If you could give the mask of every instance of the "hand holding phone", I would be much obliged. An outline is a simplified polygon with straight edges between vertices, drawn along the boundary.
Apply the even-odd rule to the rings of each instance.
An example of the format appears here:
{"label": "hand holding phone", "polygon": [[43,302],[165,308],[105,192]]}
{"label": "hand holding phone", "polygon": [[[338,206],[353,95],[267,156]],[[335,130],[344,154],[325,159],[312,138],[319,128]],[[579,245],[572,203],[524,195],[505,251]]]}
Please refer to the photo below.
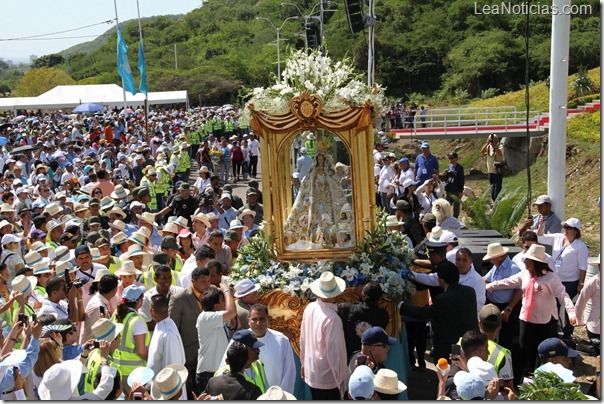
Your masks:
{"label": "hand holding phone", "polygon": [[357,366],[366,365],[367,361],[367,356],[365,355],[361,354],[357,356]]}
{"label": "hand holding phone", "polygon": [[453,360],[457,361],[459,356],[461,355],[461,346],[457,344],[453,344],[451,347],[451,360]]}

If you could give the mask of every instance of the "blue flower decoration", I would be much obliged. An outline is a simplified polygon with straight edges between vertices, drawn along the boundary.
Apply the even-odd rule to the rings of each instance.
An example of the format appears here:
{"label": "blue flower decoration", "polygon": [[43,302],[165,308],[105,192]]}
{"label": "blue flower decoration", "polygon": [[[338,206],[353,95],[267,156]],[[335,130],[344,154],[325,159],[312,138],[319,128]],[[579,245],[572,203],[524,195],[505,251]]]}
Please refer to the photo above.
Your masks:
{"label": "blue flower decoration", "polygon": [[393,258],[392,254],[387,254],[386,256],[386,260],[387,262],[391,262],[393,259]]}

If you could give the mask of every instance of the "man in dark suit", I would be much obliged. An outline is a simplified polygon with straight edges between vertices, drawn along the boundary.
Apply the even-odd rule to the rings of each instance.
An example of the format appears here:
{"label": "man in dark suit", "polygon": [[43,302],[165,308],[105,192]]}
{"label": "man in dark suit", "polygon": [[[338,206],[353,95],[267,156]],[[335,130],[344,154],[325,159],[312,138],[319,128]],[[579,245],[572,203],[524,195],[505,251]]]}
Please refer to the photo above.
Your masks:
{"label": "man in dark suit", "polygon": [[[449,358],[451,345],[456,343],[465,332],[471,330],[478,330],[476,307],[476,295],[473,288],[459,284],[459,272],[456,266],[449,262],[444,262],[438,266],[438,281],[444,292],[433,298],[432,306],[416,307],[403,302],[399,304],[400,315],[406,315],[421,320],[430,320],[432,324],[434,347],[434,363],[440,358]],[[433,249],[441,250],[445,244],[440,243],[426,242],[432,258]]]}
{"label": "man in dark suit", "polygon": [[204,267],[198,267],[191,273],[191,285],[187,288],[175,294],[170,298],[169,307],[169,313],[170,317],[175,323],[178,329],[182,339],[185,352],[186,361],[185,366],[189,371],[189,376],[187,380],[187,388],[188,396],[192,397],[192,392],[201,393],[195,390],[195,374],[197,366],[197,355],[199,347],[198,336],[196,325],[197,319],[202,310],[201,301],[201,296],[210,287],[210,273],[208,269]]}
{"label": "man in dark suit", "polygon": [[224,400],[255,400],[262,394],[260,388],[254,384],[246,380],[244,376],[244,369],[248,361],[249,355],[247,346],[240,342],[233,340],[227,350],[227,357],[226,361],[230,368],[230,372],[212,378],[208,381],[206,392],[212,396],[216,396],[222,394]]}

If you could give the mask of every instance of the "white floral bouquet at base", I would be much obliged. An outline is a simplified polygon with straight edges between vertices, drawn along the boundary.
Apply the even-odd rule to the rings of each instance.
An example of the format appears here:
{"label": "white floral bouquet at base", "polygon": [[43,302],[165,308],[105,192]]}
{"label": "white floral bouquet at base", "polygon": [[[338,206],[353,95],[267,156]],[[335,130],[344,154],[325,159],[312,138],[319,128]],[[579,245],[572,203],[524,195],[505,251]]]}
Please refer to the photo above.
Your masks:
{"label": "white floral bouquet at base", "polygon": [[324,271],[330,271],[344,279],[350,288],[371,281],[379,282],[386,296],[395,302],[406,299],[415,293],[415,287],[409,279],[411,250],[408,246],[404,236],[400,233],[389,232],[386,227],[386,215],[380,214],[378,218],[378,225],[375,231],[368,234],[359,246],[359,251],[351,255],[349,262],[312,262],[286,263],[278,261],[271,253],[271,242],[265,240],[263,233],[250,239],[248,244],[242,248],[230,271],[230,277],[233,282],[247,278],[261,285],[261,292],[265,293],[274,289],[278,289],[293,296],[302,296],[314,280],[319,278]]}
{"label": "white floral bouquet at base", "polygon": [[[286,66],[282,74],[282,78],[277,78],[277,83],[267,88],[260,87],[253,90],[249,103],[254,105],[255,110],[259,110],[272,114],[281,114],[287,112],[291,99],[305,92],[319,96],[323,101],[325,112],[329,113],[350,107],[361,106],[369,99],[377,116],[382,112],[387,110],[387,103],[383,88],[376,84],[370,86],[363,82],[361,76],[354,72],[352,60],[348,58],[335,62],[327,55],[323,55],[320,50],[314,49],[308,54],[303,50],[292,51],[286,61]],[[245,113],[249,115],[249,109],[245,108]]]}

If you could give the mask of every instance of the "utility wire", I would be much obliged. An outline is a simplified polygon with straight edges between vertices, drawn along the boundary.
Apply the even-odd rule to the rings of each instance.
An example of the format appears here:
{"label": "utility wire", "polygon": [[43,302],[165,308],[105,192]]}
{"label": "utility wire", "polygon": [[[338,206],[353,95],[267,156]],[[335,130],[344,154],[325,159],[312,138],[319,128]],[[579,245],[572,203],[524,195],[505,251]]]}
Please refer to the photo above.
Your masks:
{"label": "utility wire", "polygon": [[44,40],[48,40],[65,39],[69,39],[90,38],[96,38],[100,36],[102,36],[105,34],[100,34],[102,35],[97,35],[77,36],[57,37],[45,38],[36,38],[22,39],[19,41],[32,41],[39,40],[37,41]]}
{"label": "utility wire", "polygon": [[[34,35],[30,36],[13,38],[0,38],[0,41],[13,41],[26,40],[53,35],[71,32],[92,27],[99,25],[112,23],[116,19],[112,19],[105,21],[85,26],[51,33]],[[50,38],[53,39],[61,39],[59,38]],[[73,37],[76,38],[78,37]]]}

